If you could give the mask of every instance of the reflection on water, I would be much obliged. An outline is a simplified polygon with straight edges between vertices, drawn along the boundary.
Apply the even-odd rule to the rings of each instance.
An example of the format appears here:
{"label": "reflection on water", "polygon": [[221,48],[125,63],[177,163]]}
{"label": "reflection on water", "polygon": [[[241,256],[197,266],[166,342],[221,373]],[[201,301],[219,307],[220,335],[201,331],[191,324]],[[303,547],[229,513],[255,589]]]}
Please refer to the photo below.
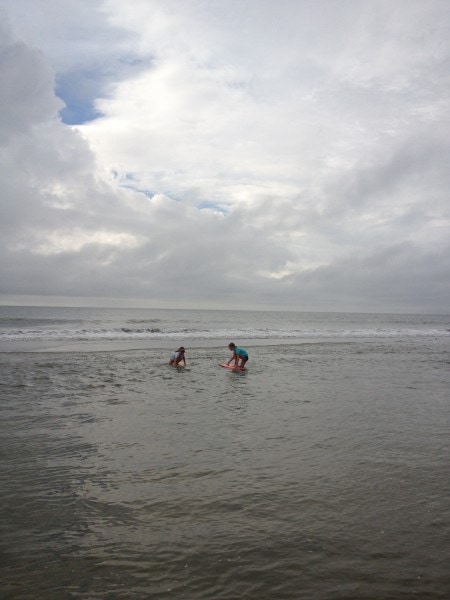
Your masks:
{"label": "reflection on water", "polygon": [[447,505],[450,485],[447,475],[448,347],[442,342],[392,344],[389,340],[373,343],[321,344],[257,348],[245,374],[228,372],[215,366],[223,359],[223,350],[199,349],[190,357],[189,370],[172,370],[157,351],[2,355],[2,556],[5,597],[21,599],[166,598],[327,599],[396,598],[447,599],[450,588],[447,561],[449,526]]}

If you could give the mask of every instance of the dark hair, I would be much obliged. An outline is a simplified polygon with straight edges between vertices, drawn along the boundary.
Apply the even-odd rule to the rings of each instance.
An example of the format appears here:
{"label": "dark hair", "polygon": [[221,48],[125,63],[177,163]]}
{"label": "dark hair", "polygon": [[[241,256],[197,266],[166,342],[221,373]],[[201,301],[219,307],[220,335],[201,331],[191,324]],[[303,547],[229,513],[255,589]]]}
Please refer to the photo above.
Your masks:
{"label": "dark hair", "polygon": [[177,351],[178,352],[185,352],[185,348],[181,346]]}
{"label": "dark hair", "polygon": [[228,347],[233,347],[233,348],[237,346],[233,343],[229,343]]}

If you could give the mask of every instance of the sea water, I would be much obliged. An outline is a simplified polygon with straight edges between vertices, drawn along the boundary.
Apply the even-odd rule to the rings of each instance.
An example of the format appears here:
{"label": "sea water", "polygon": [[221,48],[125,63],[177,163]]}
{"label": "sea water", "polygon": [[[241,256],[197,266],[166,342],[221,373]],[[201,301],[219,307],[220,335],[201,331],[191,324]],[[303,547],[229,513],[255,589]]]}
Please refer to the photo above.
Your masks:
{"label": "sea water", "polygon": [[[280,599],[348,600],[445,599],[450,598],[450,489],[448,444],[450,416],[450,316],[329,314],[300,313],[0,307],[1,415],[1,542],[2,598],[23,600],[106,599]],[[232,356],[227,347],[230,340],[246,348],[250,356],[246,373],[229,372],[217,365]],[[178,369],[168,366],[169,350],[186,346],[187,368]]]}

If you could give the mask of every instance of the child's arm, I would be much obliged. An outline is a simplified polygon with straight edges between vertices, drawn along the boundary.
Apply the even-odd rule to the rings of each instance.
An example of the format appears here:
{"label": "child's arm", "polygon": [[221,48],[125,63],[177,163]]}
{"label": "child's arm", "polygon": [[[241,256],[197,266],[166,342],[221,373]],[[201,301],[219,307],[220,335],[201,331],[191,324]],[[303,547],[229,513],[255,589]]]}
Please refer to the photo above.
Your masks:
{"label": "child's arm", "polygon": [[236,365],[236,360],[237,356],[236,353],[233,353],[233,356],[231,358],[227,363],[228,366],[234,359]]}

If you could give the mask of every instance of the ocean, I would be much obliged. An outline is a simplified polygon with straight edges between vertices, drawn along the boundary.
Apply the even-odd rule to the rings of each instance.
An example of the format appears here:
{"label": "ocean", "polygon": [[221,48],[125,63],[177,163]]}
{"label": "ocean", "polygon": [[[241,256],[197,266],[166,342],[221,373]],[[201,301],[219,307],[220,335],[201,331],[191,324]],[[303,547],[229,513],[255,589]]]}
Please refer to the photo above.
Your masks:
{"label": "ocean", "polygon": [[[9,600],[123,599],[254,600],[447,600],[450,596],[450,488],[449,465],[450,385],[450,316],[228,311],[20,307],[0,307],[1,415],[1,552],[2,598]],[[231,357],[227,345],[232,341],[246,348],[250,356],[245,373],[228,371],[217,366]],[[185,346],[187,367],[179,369],[168,366],[170,351]]]}

